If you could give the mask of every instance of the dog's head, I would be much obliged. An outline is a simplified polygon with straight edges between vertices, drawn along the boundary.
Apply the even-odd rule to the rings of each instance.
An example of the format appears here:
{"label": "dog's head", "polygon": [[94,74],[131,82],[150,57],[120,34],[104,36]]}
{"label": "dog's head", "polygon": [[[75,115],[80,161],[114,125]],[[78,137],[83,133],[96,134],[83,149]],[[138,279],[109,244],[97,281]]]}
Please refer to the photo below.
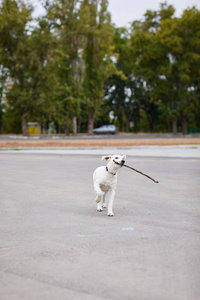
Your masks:
{"label": "dog's head", "polygon": [[102,156],[102,159],[100,160],[106,160],[107,162],[107,166],[108,166],[112,169],[116,170],[123,166],[125,164],[126,156],[127,155],[110,155],[106,156]]}

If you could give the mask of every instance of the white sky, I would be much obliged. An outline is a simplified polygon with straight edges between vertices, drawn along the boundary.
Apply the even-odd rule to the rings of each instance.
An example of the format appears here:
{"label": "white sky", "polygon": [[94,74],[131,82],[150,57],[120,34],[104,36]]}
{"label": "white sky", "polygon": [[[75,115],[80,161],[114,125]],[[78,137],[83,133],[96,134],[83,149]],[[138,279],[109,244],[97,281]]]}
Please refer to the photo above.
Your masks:
{"label": "white sky", "polygon": [[[117,27],[126,26],[131,22],[135,20],[139,20],[143,18],[143,16],[147,9],[154,10],[158,10],[161,2],[162,4],[166,0],[109,0],[109,10],[111,14],[112,18],[112,23],[115,23]],[[176,14],[175,15],[179,17],[186,8],[190,8],[194,6],[200,10],[200,0],[167,0],[168,5],[173,5],[176,10]],[[34,3],[35,9],[34,16],[38,16],[43,14],[44,12],[39,0],[33,0],[29,2]]]}

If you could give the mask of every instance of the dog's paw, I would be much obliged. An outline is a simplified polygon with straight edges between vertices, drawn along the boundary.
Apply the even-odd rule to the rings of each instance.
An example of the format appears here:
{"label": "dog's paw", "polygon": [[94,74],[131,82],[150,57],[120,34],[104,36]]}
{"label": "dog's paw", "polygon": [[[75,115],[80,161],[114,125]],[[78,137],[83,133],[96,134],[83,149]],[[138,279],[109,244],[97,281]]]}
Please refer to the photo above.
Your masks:
{"label": "dog's paw", "polygon": [[98,213],[99,212],[102,212],[103,210],[103,208],[97,208]]}
{"label": "dog's paw", "polygon": [[103,204],[102,207],[105,208],[107,207],[106,204]]}
{"label": "dog's paw", "polygon": [[114,213],[112,212],[108,212],[107,215],[110,216],[114,216]]}

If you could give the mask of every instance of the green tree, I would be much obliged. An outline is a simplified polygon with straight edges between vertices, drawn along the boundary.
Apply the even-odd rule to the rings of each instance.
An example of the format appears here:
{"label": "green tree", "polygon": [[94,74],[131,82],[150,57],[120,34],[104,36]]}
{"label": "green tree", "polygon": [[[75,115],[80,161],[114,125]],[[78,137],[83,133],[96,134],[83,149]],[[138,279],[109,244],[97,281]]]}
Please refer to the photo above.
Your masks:
{"label": "green tree", "polygon": [[102,103],[102,100],[104,96],[104,85],[105,81],[114,71],[114,66],[112,65],[111,58],[114,49],[112,44],[113,40],[113,27],[111,26],[111,22],[110,15],[107,10],[108,4],[108,0],[84,0],[81,8],[84,18],[88,20],[85,29],[86,45],[84,49],[84,54],[83,56],[85,65],[84,88],[84,98],[87,105],[88,113],[88,133],[92,135],[93,131],[94,121],[97,113]]}
{"label": "green tree", "polygon": [[4,132],[3,131],[3,109],[5,105],[4,100],[3,94],[5,90],[5,86],[7,77],[7,73],[3,66],[4,65],[0,65],[0,133]]}
{"label": "green tree", "polygon": [[168,53],[169,59],[169,65],[166,74],[167,79],[170,83],[174,95],[172,103],[172,107],[175,117],[173,118],[174,124],[174,130],[176,133],[176,125],[178,116],[182,122],[182,131],[185,135],[188,131],[188,122],[194,126],[196,113],[200,111],[199,92],[200,66],[200,13],[197,9],[193,8],[185,10],[181,18],[177,18],[167,19],[162,22],[160,30],[158,34],[161,41]]}
{"label": "green tree", "polygon": [[8,78],[11,83],[9,88],[6,93],[7,105],[7,111],[9,115],[18,116],[18,118],[22,123],[22,131],[26,136],[28,133],[27,122],[33,120],[40,120],[48,118],[49,110],[51,106],[52,92],[55,87],[56,83],[52,67],[53,63],[53,45],[55,44],[49,27],[45,20],[40,20],[39,24],[33,31],[30,25],[32,8],[26,5],[22,1],[4,0],[0,10],[0,29],[1,33],[0,40],[0,45],[2,54],[1,59],[1,63],[8,71]]}
{"label": "green tree", "polygon": [[77,134],[77,119],[80,113],[81,92],[83,80],[83,61],[82,57],[83,45],[83,34],[82,30],[83,26],[80,14],[80,8],[81,0],[57,0],[48,9],[47,18],[53,22],[54,34],[58,41],[58,47],[56,52],[57,56],[57,73],[59,80],[59,86],[57,92],[56,108],[58,108],[57,112],[62,115],[65,123],[65,131],[68,135],[70,123],[72,122],[73,134]]}
{"label": "green tree", "polygon": [[173,132],[176,133],[178,123],[181,119],[183,133],[187,134],[187,126],[188,122],[194,126],[196,113],[199,108],[198,84],[194,77],[199,79],[199,28],[199,11],[194,8],[185,10],[181,18],[173,18],[174,8],[161,3],[161,9],[157,12],[146,11],[144,22],[136,24],[133,31],[132,40],[132,44],[134,52],[135,65],[134,72],[137,76],[141,76],[145,84],[144,92],[146,93],[144,107],[152,131],[156,125],[158,129],[160,121],[166,123],[169,130],[171,121],[172,123]]}
{"label": "green tree", "polygon": [[[137,130],[138,129],[139,113],[139,104],[138,100],[139,94],[139,79],[133,76],[134,61],[132,59],[132,50],[129,31],[125,28],[116,28],[114,34],[115,53],[114,54],[116,62],[116,66],[118,73],[109,78],[106,85],[107,89],[107,95],[110,103],[111,109],[114,113],[117,120],[118,131],[124,131],[129,132],[130,128],[130,122],[134,122],[134,129]],[[120,72],[120,70],[123,74],[123,77]]]}
{"label": "green tree", "polygon": [[27,50],[28,28],[27,26],[29,21],[31,21],[31,7],[28,7],[21,1],[16,2],[15,0],[3,0],[0,7],[0,36],[1,58],[1,64],[9,70],[9,76],[12,81],[13,87],[10,91],[10,99],[12,103],[15,107],[18,112],[18,115],[21,116],[23,133],[27,135],[27,125],[26,127],[29,102],[28,100],[29,96],[25,90],[25,79],[27,72],[27,61],[26,61],[28,49]]}
{"label": "green tree", "polygon": [[39,20],[38,24],[35,28],[31,33],[28,40],[28,45],[29,51],[27,59],[28,61],[29,82],[30,100],[33,104],[33,109],[30,117],[33,121],[37,120],[46,127],[48,127],[48,124],[52,117],[54,113],[54,102],[56,95],[55,91],[56,91],[58,84],[58,80],[56,76],[55,70],[56,64],[55,51],[58,44],[57,40],[51,31],[51,24],[49,24],[45,18]]}
{"label": "green tree", "polygon": [[[164,46],[161,42],[158,36],[158,32],[163,21],[172,17],[174,10],[172,6],[168,6],[162,3],[159,12],[153,11],[148,11],[144,14],[145,18],[143,22],[134,22],[132,25],[132,36],[131,36],[133,51],[133,56],[135,63],[133,73],[141,78],[143,82],[142,93],[143,96],[140,98],[140,102],[144,111],[145,111],[149,125],[150,130],[153,131],[159,119],[159,115],[158,104],[159,97],[162,97],[162,104],[164,100],[168,103],[168,92],[164,83],[163,85],[163,81],[167,77],[165,76],[166,70],[169,66],[169,61],[168,54]],[[159,108],[162,108],[161,104]]]}

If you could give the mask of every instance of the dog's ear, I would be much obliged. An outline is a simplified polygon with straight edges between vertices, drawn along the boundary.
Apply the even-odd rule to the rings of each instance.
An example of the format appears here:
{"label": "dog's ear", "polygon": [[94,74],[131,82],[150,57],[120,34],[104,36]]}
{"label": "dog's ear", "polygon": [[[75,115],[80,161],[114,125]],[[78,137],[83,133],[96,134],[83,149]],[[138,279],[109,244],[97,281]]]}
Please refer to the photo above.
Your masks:
{"label": "dog's ear", "polygon": [[106,160],[106,161],[112,158],[110,157],[112,156],[102,156],[101,160]]}

